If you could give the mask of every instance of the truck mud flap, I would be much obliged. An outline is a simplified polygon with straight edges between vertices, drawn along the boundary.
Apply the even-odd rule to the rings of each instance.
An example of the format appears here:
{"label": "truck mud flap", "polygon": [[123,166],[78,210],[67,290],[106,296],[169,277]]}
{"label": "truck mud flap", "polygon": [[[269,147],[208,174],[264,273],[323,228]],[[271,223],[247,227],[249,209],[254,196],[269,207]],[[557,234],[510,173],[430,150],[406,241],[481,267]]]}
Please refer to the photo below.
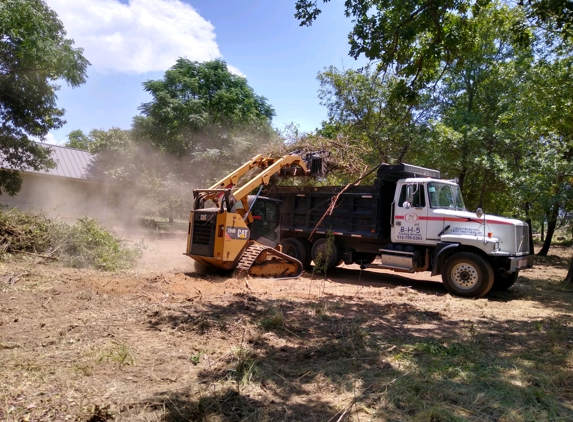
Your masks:
{"label": "truck mud flap", "polygon": [[432,271],[431,276],[434,276],[440,274],[442,265],[441,266],[440,259],[444,256],[443,254],[444,252],[453,248],[457,248],[461,245],[458,243],[438,243],[434,251],[434,255]]}

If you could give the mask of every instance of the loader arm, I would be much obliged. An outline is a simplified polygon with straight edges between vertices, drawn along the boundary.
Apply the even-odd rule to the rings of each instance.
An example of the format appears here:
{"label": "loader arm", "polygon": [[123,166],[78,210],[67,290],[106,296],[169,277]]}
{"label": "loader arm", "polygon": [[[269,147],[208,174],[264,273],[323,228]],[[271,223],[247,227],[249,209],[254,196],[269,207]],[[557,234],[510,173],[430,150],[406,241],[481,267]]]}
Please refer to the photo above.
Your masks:
{"label": "loader arm", "polygon": [[[243,205],[243,209],[238,212],[243,218],[248,206],[248,195],[252,190],[261,185],[267,185],[271,177],[287,167],[289,168],[287,174],[290,176],[304,176],[309,174],[305,160],[301,157],[297,155],[286,155],[280,158],[273,158],[265,157],[259,154],[247,162],[237,169],[220,180],[208,189],[199,189],[195,190],[196,195],[201,195],[201,201],[212,200],[219,206],[222,198],[226,199],[227,205],[229,202],[229,195],[233,187],[236,186],[240,179],[251,170],[255,168],[259,168],[263,171],[255,176],[242,186],[236,190],[232,191],[232,195],[236,201],[241,201]],[[250,214],[247,218],[247,223],[252,223],[252,217]]]}
{"label": "loader arm", "polygon": [[259,154],[225,177],[209,188],[212,189],[216,189],[222,186],[236,185],[239,179],[252,169],[260,166],[265,159],[262,155]]}
{"label": "loader arm", "polygon": [[[293,176],[301,176],[308,175],[309,171],[305,163],[301,157],[292,155],[287,155],[277,159],[267,159],[264,163],[264,170],[238,189],[233,193],[237,201],[241,201],[245,210],[248,210],[248,203],[247,199],[250,192],[254,189],[261,185],[267,185],[269,182],[271,177],[279,172],[286,167],[291,167],[292,165],[296,165],[301,168],[295,168],[290,175]],[[249,214],[249,222],[252,222],[252,218]]]}

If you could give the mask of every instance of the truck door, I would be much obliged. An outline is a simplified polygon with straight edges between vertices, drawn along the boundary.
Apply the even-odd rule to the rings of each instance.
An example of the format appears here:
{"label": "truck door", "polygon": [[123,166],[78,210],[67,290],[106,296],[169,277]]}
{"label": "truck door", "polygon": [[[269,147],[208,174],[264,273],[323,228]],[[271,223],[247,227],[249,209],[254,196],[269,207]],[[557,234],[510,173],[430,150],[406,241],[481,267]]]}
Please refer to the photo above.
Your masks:
{"label": "truck door", "polygon": [[392,242],[401,243],[426,243],[428,210],[425,189],[425,184],[416,182],[407,182],[405,183],[399,183],[396,191],[395,200],[393,204],[394,210],[393,226],[391,238]]}

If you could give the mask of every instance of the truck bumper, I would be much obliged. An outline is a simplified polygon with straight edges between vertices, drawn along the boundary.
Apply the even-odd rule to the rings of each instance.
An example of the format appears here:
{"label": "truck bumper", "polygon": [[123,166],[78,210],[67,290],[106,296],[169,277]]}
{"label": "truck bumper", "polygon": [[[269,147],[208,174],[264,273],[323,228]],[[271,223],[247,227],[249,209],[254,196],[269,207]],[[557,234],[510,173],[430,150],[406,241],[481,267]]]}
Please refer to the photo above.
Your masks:
{"label": "truck bumper", "polygon": [[528,255],[530,256],[522,257],[513,257],[509,258],[510,262],[510,267],[509,272],[516,272],[516,271],[528,268],[532,268],[533,266],[534,256],[532,255]]}

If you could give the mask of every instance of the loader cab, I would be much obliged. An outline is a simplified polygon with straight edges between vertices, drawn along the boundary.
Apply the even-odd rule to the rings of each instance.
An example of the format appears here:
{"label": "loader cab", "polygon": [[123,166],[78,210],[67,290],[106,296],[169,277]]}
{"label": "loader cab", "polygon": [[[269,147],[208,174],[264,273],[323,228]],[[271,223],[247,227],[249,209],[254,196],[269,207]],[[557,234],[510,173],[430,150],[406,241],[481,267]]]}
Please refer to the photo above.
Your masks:
{"label": "loader cab", "polygon": [[250,239],[258,242],[266,246],[274,247],[278,244],[280,237],[280,212],[279,207],[281,202],[280,200],[264,197],[258,197],[255,201],[255,196],[249,196],[248,201],[253,221],[250,225]]}

